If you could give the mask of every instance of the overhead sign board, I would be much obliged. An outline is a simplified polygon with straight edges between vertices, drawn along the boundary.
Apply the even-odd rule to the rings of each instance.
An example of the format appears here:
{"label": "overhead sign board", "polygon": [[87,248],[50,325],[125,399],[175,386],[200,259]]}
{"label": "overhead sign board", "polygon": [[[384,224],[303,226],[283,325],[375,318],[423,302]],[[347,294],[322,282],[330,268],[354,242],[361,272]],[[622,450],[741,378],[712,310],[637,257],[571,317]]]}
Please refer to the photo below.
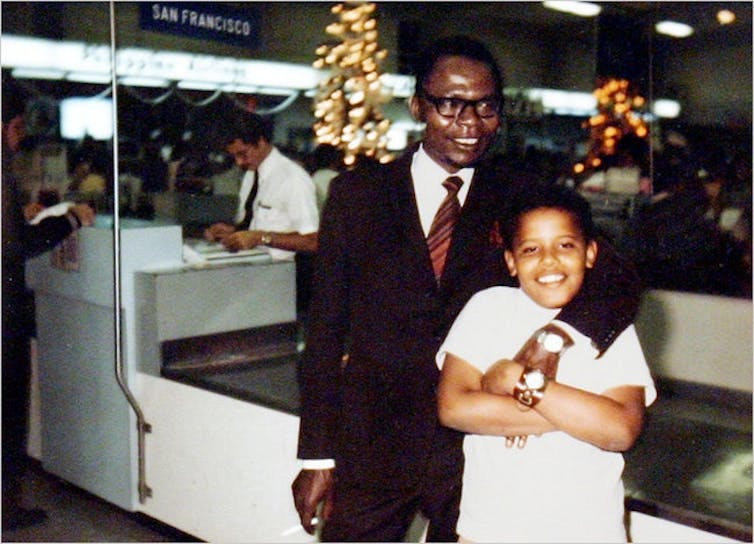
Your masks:
{"label": "overhead sign board", "polygon": [[139,22],[140,29],[186,36],[184,37],[210,40],[253,48],[259,46],[259,19],[253,10],[241,11],[225,4],[210,2],[139,2],[140,13]]}

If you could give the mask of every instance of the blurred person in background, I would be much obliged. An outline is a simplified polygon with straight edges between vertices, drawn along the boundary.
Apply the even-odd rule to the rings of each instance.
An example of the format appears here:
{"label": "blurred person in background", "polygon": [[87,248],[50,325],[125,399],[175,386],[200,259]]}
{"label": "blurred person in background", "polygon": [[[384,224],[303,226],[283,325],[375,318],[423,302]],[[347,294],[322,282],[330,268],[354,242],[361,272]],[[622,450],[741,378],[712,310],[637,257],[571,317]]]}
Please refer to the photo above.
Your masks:
{"label": "blurred person in background", "polygon": [[94,211],[86,204],[71,205],[63,215],[46,217],[33,226],[27,221],[44,208],[44,203],[37,203],[34,208],[24,210],[17,179],[10,170],[10,162],[24,139],[23,109],[17,98],[7,97],[4,91],[2,121],[2,395],[2,530],[12,530],[39,524],[47,518],[43,509],[23,507],[22,492],[22,479],[28,462],[26,443],[30,388],[30,338],[33,332],[33,296],[25,286],[25,261],[51,249],[77,229],[94,224]]}

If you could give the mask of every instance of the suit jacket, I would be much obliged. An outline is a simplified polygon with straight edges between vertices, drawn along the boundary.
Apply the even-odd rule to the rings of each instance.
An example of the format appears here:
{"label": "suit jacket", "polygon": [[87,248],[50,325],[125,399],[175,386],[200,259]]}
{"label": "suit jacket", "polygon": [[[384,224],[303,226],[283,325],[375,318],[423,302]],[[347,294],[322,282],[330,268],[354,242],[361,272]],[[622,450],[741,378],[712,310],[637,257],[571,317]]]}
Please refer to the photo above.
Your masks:
{"label": "suit jacket", "polygon": [[[24,338],[29,335],[29,319],[34,317],[26,314],[30,296],[27,292],[25,284],[25,261],[41,254],[53,248],[74,230],[70,222],[65,216],[46,218],[36,225],[29,225],[25,220],[16,178],[11,173],[10,163],[12,152],[3,144],[2,179],[2,304],[3,314],[2,318],[3,342],[7,340],[10,346],[11,339]],[[28,361],[24,361],[20,364],[28,365]],[[3,361],[4,367],[6,362],[4,356]]]}
{"label": "suit jacket", "polygon": [[[298,456],[304,459],[336,458],[337,476],[374,488],[398,489],[418,485],[422,477],[459,476],[463,470],[462,435],[438,424],[435,391],[439,375],[434,356],[453,321],[470,297],[482,288],[512,282],[503,263],[501,246],[492,235],[508,193],[516,187],[506,175],[485,166],[477,167],[453,235],[441,284],[435,282],[429,252],[419,219],[410,172],[413,148],[396,161],[367,171],[347,173],[333,180],[320,227],[305,353],[299,366],[301,417]],[[430,453],[435,453],[430,467]]]}

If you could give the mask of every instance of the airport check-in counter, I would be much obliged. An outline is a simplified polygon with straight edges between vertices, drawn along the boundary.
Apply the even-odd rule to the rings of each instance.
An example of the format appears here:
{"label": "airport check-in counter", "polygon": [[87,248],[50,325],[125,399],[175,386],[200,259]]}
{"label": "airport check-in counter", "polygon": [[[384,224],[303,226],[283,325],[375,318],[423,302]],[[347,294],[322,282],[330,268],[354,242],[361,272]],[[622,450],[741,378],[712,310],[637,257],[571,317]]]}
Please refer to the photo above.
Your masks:
{"label": "airport check-in counter", "polygon": [[206,541],[242,542],[309,541],[313,539],[299,527],[289,487],[300,466],[295,454],[298,429],[298,393],[295,370],[304,335],[297,320],[295,261],[272,261],[266,253],[250,252],[239,255],[211,255],[208,261],[183,266],[144,270],[135,273],[138,331],[138,374],[141,405],[151,430],[145,437],[146,483],[152,494],[139,508],[142,512]]}

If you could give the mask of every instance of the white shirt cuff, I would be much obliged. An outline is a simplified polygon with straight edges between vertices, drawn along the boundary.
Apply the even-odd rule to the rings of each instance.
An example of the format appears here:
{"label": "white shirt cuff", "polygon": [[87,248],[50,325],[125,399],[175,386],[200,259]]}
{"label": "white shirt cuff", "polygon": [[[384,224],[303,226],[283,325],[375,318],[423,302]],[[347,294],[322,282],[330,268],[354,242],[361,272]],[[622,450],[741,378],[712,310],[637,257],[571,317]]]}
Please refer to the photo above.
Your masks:
{"label": "white shirt cuff", "polygon": [[303,460],[302,467],[305,470],[317,470],[330,469],[335,467],[335,463],[334,459],[317,459],[315,460]]}

